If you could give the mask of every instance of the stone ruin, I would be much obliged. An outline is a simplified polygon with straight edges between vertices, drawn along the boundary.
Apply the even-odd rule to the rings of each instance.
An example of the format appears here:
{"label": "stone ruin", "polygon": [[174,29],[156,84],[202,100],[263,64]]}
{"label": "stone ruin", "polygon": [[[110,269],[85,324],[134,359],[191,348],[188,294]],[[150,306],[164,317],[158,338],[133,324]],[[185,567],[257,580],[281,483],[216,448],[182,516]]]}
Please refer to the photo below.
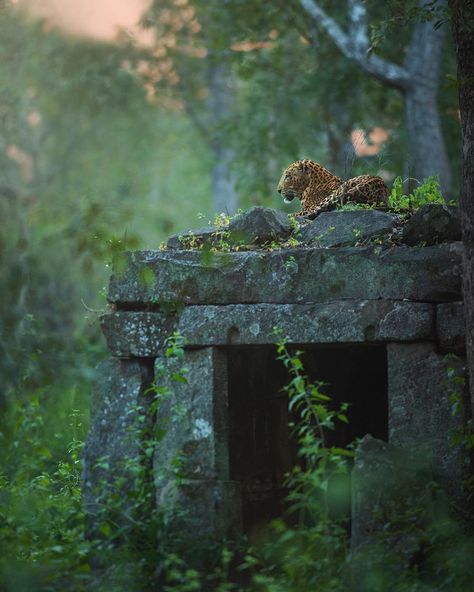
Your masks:
{"label": "stone ruin", "polygon": [[[346,445],[359,437],[352,479],[352,539],[357,545],[377,527],[373,510],[383,501],[398,451],[409,451],[451,497],[457,498],[467,468],[463,448],[452,444],[452,434],[464,428],[464,411],[453,414],[452,392],[464,398],[464,326],[461,296],[461,250],[459,223],[455,208],[429,204],[405,222],[399,215],[377,210],[336,211],[322,214],[314,220],[291,224],[286,215],[263,207],[250,209],[219,228],[206,228],[169,239],[165,249],[127,253],[117,261],[108,292],[110,310],[100,318],[111,357],[100,364],[92,404],[91,428],[84,454],[84,493],[87,508],[93,509],[97,493],[105,485],[98,461],[106,456],[110,473],[119,472],[125,458],[138,458],[144,453],[139,431],[132,428],[139,421],[137,409],[145,409],[146,421],[163,427],[163,435],[147,467],[158,507],[179,504],[186,509],[184,525],[193,536],[223,537],[247,532],[284,513],[284,476],[295,463],[297,451],[289,426],[288,402],[282,388],[289,380],[283,365],[276,358],[274,327],[279,327],[290,344],[304,351],[305,369],[309,376],[325,382],[333,402],[350,402],[349,425],[333,434],[335,445]],[[165,339],[176,330],[184,339],[186,382],[173,380],[177,362],[165,355]],[[154,416],[149,407],[149,388],[153,383],[169,388],[169,394]],[[179,477],[175,471],[176,458],[180,459]]]}

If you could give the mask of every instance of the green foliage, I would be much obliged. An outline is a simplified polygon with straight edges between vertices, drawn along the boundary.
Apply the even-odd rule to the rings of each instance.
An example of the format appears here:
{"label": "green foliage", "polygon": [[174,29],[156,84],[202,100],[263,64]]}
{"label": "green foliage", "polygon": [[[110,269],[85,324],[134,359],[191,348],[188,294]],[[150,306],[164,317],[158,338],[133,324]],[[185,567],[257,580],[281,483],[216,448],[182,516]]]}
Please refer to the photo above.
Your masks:
{"label": "green foliage", "polygon": [[445,202],[440,190],[439,181],[438,177],[432,176],[426,178],[408,195],[404,193],[404,183],[401,177],[399,176],[395,178],[389,197],[389,206],[394,209],[401,210],[415,210],[426,204],[433,203],[437,203],[444,204]]}
{"label": "green foliage", "polygon": [[[353,451],[327,445],[327,437],[339,422],[347,422],[345,403],[335,409],[319,382],[310,382],[304,370],[301,351],[291,351],[281,336],[277,347],[278,357],[288,370],[289,382],[285,388],[294,419],[293,432],[299,444],[299,461],[287,477],[289,515],[273,522],[257,541],[194,548],[167,529],[173,518],[186,516],[186,508],[173,507],[156,510],[154,486],[150,479],[150,462],[156,447],[166,434],[162,425],[154,426],[149,420],[171,395],[170,386],[164,387],[164,374],[170,372],[171,384],[187,382],[182,336],[175,334],[168,339],[164,354],[170,364],[158,366],[155,383],[150,387],[142,404],[134,409],[134,437],[142,442],[140,456],[117,464],[106,458],[99,459],[96,470],[104,475],[94,502],[94,528],[89,527],[80,490],[81,453],[85,431],[82,413],[76,409],[78,393],[64,393],[67,403],[61,409],[45,391],[10,410],[11,433],[1,432],[0,519],[0,586],[8,592],[83,591],[93,589],[117,591],[161,589],[165,592],[187,592],[207,590],[218,592],[299,592],[303,590],[385,592],[423,592],[434,589],[464,592],[472,585],[470,563],[474,547],[472,536],[465,530],[466,519],[458,520],[435,484],[417,485],[416,496],[408,498],[404,483],[400,480],[400,498],[381,519],[380,533],[358,553],[351,552],[348,532],[350,476]],[[460,383],[447,358],[447,379],[452,389],[453,412],[458,412]],[[183,460],[178,453],[171,469],[178,481]],[[212,562],[195,561],[204,555],[213,557]],[[175,413],[187,413],[177,405]]]}
{"label": "green foliage", "polygon": [[[300,463],[288,477],[289,504],[301,519],[295,527],[278,520],[263,543],[241,550],[225,544],[206,574],[192,567],[168,539],[164,516],[153,510],[154,493],[150,481],[150,460],[164,433],[147,421],[169,394],[157,378],[144,407],[133,409],[142,446],[140,458],[120,466],[121,478],[114,480],[110,458],[99,459],[98,468],[104,476],[104,495],[97,498],[96,533],[88,525],[80,489],[81,452],[87,427],[88,397],[94,364],[105,354],[96,318],[104,304],[104,288],[110,270],[103,263],[131,248],[156,246],[167,234],[193,226],[197,211],[210,216],[210,172],[213,166],[212,147],[219,142],[232,149],[240,191],[245,200],[281,205],[274,188],[282,168],[302,155],[316,158],[340,175],[401,170],[404,140],[398,129],[401,116],[401,98],[353,69],[321,34],[315,51],[314,37],[296,2],[266,5],[252,0],[190,1],[202,28],[192,39],[185,27],[164,59],[173,58],[178,76],[177,85],[157,85],[159,96],[178,100],[185,110],[166,110],[147,100],[143,82],[130,67],[144,60],[156,63],[147,51],[124,44],[109,44],[69,38],[28,18],[8,4],[2,6],[0,25],[0,117],[2,123],[0,209],[0,239],[2,291],[0,306],[0,464],[0,588],[9,592],[160,589],[179,592],[213,587],[220,592],[231,590],[347,590],[348,539],[336,499],[346,491],[351,452],[326,447],[323,434],[344,417],[344,410],[332,411],[317,385],[307,381],[299,355],[289,353],[282,342],[280,354],[290,373],[289,395],[292,407],[300,419],[293,427],[301,447]],[[390,553],[375,550],[364,572],[366,591],[396,584],[400,590],[456,589],[468,589],[467,572],[473,545],[454,521],[435,516],[422,533],[428,544],[427,577],[413,569],[407,575],[389,571]],[[348,135],[353,127],[386,126],[392,138],[380,158],[353,159],[347,152]],[[206,92],[214,66],[225,65],[232,81],[234,108],[227,120],[213,121]],[[450,84],[440,95],[444,127],[454,156],[459,140],[455,87]],[[173,381],[186,381],[182,343],[177,335],[170,341],[165,355],[177,361]],[[379,35],[378,45],[387,56],[398,59],[401,30],[392,35]],[[409,204],[435,199],[435,181],[422,194],[414,191]],[[152,18],[177,3],[152,3],[149,26],[161,33]],[[385,19],[383,4],[368,1],[369,16]],[[250,583],[242,589],[232,571],[239,562]],[[235,48],[235,43],[265,43],[261,49],[243,52]],[[451,52],[446,51],[445,73],[453,72]],[[297,271],[291,255],[284,262],[289,274]],[[178,478],[183,459],[178,454],[172,468]],[[345,8],[331,7],[338,21],[345,16]],[[223,251],[232,249],[225,234],[219,246]],[[207,59],[193,55],[193,49],[207,50]],[[203,251],[203,261],[212,259],[213,253]],[[224,218],[215,225],[222,231]],[[397,200],[406,198],[400,188]]]}
{"label": "green foliage", "polygon": [[[67,37],[36,22],[11,6],[5,6],[0,18],[0,113],[2,122],[0,208],[0,235],[2,298],[0,305],[0,409],[46,385],[54,384],[57,390],[86,382],[91,372],[91,357],[84,353],[94,348],[96,356],[102,355],[104,348],[96,316],[105,306],[104,292],[110,270],[107,263],[125,250],[157,245],[168,233],[191,226],[198,210],[210,215],[208,151],[183,113],[164,111],[148,101],[141,80],[126,66],[134,48]],[[21,378],[28,371],[28,380],[20,385]]]}
{"label": "green foliage", "polygon": [[[46,405],[45,392],[24,403],[17,402],[11,412],[10,418],[13,425],[10,435],[0,431],[2,471],[0,478],[0,587],[6,591],[41,590],[50,589],[83,590],[83,583],[90,571],[88,559],[92,543],[86,539],[84,527],[85,522],[80,485],[80,456],[83,444],[84,427],[81,413],[73,409],[70,414],[68,425],[51,403]],[[47,411],[55,412],[56,422],[54,432],[48,424]],[[58,445],[68,440],[67,450],[58,452]],[[48,441],[47,434],[52,434],[53,438]]]}
{"label": "green foliage", "polygon": [[[26,402],[17,401],[9,412],[10,432],[0,431],[1,466],[0,481],[0,588],[9,592],[67,590],[78,592],[98,585],[105,590],[144,590],[154,582],[156,565],[163,562],[166,575],[168,565],[172,566],[170,578],[176,573],[177,561],[164,553],[166,535],[165,520],[171,518],[157,511],[154,501],[155,491],[152,485],[150,464],[155,448],[164,434],[161,426],[150,425],[150,414],[154,415],[170,392],[159,383],[161,375],[158,371],[157,382],[148,391],[147,400],[130,411],[137,418],[131,429],[136,440],[141,442],[141,455],[117,463],[106,457],[99,459],[95,470],[103,476],[93,499],[93,529],[83,507],[81,474],[82,468],[81,455],[86,431],[82,412],[74,408],[67,414],[67,405],[59,407],[57,401],[46,392],[33,396]],[[165,356],[178,364],[171,380],[179,382],[185,381],[186,368],[182,366],[184,352],[182,338],[174,333],[167,341]],[[77,393],[63,393],[65,401],[80,403]],[[178,592],[191,589],[183,584],[172,588]],[[61,447],[67,442],[66,451]]]}

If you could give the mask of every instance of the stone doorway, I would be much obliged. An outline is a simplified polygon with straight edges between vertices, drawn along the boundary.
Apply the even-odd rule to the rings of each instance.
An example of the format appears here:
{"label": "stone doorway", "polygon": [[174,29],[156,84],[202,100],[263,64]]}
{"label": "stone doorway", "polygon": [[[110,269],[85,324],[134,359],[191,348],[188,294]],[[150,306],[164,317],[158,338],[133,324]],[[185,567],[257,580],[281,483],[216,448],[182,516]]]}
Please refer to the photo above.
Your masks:
{"label": "stone doorway", "polygon": [[[285,475],[297,461],[297,444],[288,423],[293,419],[288,410],[288,399],[283,387],[289,382],[289,376],[282,363],[278,361],[275,346],[231,347],[227,349],[229,413],[229,469],[230,479],[239,483],[241,490],[243,532],[252,532],[270,521],[285,514],[284,498],[288,495],[284,485]],[[334,346],[301,346],[305,371],[310,379],[327,383],[322,389],[332,400],[332,404],[337,407],[343,402],[349,403],[349,424],[339,424],[334,432],[328,433],[328,445],[343,446],[367,434],[388,441],[387,355],[385,345],[338,345]]]}

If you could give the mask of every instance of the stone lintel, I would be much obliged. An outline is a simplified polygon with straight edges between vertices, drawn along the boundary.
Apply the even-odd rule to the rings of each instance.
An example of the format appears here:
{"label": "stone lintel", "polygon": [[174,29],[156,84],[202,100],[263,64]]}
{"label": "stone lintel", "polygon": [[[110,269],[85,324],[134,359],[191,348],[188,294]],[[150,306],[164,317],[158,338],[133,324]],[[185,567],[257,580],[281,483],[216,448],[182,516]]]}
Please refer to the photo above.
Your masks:
{"label": "stone lintel", "polygon": [[441,350],[445,352],[450,352],[463,355],[466,349],[466,338],[463,302],[452,302],[438,305],[436,316],[436,326],[438,342]]}
{"label": "stone lintel", "polygon": [[[460,444],[454,445],[453,440],[464,427],[465,417],[464,408],[466,401],[465,380],[465,360],[453,355],[448,357],[435,353],[432,343],[418,343],[414,344],[388,344],[387,349],[388,372],[389,426],[389,443],[418,451],[419,458],[424,458],[431,467],[435,478],[443,485],[447,492],[455,496],[459,496],[462,481],[466,474],[466,456]],[[453,396],[459,398],[459,405],[454,405]],[[457,413],[452,412],[457,407]]]}
{"label": "stone lintel", "polygon": [[121,308],[141,308],[162,303],[179,304],[293,303],[324,302],[340,299],[390,299],[440,302],[461,299],[461,243],[446,243],[428,247],[397,246],[386,248],[378,246],[347,247],[330,249],[320,248],[299,248],[268,251],[224,252],[212,253],[208,251],[139,251],[122,254],[116,263],[109,289],[109,301]]}
{"label": "stone lintel", "polygon": [[112,354],[119,357],[137,356],[141,357],[156,356],[162,353],[165,336],[176,330],[183,336],[187,347],[238,345],[256,345],[273,344],[277,340],[273,327],[279,327],[290,343],[300,344],[311,343],[372,343],[434,339],[434,306],[428,303],[418,303],[398,301],[368,300],[356,301],[345,300],[319,304],[304,305],[278,304],[189,306],[182,311],[179,317],[168,318],[160,313],[144,312],[115,312],[104,315],[101,319],[102,327]]}
{"label": "stone lintel", "polygon": [[155,361],[155,380],[160,399],[156,419],[157,430],[161,438],[155,450],[154,459],[155,483],[159,489],[163,489],[178,476],[187,480],[229,480],[227,396],[227,362],[225,354],[215,348],[204,348],[197,350],[185,350],[184,359],[160,357]]}

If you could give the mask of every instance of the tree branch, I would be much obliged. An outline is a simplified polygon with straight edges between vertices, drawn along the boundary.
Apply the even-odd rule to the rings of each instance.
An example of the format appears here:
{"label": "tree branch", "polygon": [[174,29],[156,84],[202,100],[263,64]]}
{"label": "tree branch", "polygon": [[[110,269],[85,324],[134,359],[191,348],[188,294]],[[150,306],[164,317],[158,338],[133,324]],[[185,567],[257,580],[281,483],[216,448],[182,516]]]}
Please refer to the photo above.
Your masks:
{"label": "tree branch", "polygon": [[315,0],[299,0],[301,5],[308,15],[312,17],[328,34],[342,53],[348,58],[354,61],[363,69],[386,85],[401,89],[408,87],[411,82],[410,76],[404,68],[368,52],[369,48],[365,7],[360,0],[348,0],[351,25],[350,34],[345,33],[335,20],[326,14]]}
{"label": "tree branch", "polygon": [[369,47],[369,44],[367,32],[367,17],[366,8],[364,4],[358,0],[348,0],[349,10],[349,14],[351,22],[351,39],[353,43],[354,49],[357,54],[362,56],[367,55],[367,51]]}

